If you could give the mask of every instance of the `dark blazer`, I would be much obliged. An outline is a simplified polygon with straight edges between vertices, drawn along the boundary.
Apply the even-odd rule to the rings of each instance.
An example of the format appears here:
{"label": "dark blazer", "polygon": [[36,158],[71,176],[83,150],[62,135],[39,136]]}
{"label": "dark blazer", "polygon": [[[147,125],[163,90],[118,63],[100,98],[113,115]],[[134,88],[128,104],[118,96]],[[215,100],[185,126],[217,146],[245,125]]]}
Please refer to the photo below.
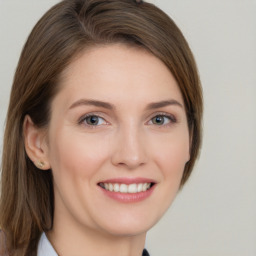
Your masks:
{"label": "dark blazer", "polygon": [[150,256],[147,250],[145,249],[144,248],[142,255],[143,256]]}

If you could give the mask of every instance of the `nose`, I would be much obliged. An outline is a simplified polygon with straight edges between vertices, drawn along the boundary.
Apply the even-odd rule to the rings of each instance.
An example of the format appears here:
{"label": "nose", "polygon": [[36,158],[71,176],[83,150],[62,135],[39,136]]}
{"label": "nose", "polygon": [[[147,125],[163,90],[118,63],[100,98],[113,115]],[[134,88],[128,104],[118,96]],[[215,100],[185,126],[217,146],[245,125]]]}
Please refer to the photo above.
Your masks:
{"label": "nose", "polygon": [[147,160],[146,146],[146,142],[144,137],[142,131],[139,131],[139,129],[135,127],[126,127],[126,129],[120,129],[118,133],[116,134],[115,139],[115,147],[112,156],[112,164],[116,166],[120,166],[125,167],[125,168],[130,170],[135,169],[142,165],[146,164]]}

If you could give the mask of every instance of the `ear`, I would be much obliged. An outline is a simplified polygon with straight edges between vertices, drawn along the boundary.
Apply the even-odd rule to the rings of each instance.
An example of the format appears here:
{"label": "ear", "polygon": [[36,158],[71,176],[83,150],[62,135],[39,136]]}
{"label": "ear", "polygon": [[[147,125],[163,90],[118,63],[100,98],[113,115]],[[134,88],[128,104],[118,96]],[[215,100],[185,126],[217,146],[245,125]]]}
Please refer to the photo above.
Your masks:
{"label": "ear", "polygon": [[35,165],[38,169],[46,170],[50,169],[50,166],[48,158],[48,146],[46,142],[46,134],[44,130],[39,128],[35,126],[30,116],[26,115],[24,121],[23,125],[23,129],[25,148],[27,154],[30,159]]}

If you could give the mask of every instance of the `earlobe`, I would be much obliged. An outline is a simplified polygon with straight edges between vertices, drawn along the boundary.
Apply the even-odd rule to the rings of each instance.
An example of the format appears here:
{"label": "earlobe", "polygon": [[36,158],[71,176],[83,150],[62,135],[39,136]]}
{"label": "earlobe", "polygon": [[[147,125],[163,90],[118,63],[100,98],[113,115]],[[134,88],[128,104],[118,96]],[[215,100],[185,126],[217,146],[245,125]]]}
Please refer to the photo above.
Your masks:
{"label": "earlobe", "polygon": [[35,126],[30,116],[26,115],[24,119],[23,127],[23,131],[25,148],[27,154],[30,159],[35,165],[38,169],[46,170],[50,169],[50,166],[48,158],[48,152],[45,139],[45,132],[41,129]]}

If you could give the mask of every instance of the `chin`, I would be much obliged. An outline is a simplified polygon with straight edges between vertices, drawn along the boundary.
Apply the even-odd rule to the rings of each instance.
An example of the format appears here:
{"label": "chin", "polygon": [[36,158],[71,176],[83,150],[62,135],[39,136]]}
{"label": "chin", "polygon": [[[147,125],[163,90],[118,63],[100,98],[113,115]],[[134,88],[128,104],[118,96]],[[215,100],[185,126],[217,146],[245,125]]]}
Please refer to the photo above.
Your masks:
{"label": "chin", "polygon": [[153,226],[147,225],[148,226],[144,225],[137,226],[133,225],[117,225],[114,227],[108,228],[106,229],[107,233],[108,233],[115,236],[137,236],[148,232],[148,230]]}
{"label": "chin", "polygon": [[102,228],[108,233],[117,236],[134,236],[139,235],[145,233],[155,225],[159,220],[161,216],[159,217],[149,216],[148,212],[143,216],[137,217],[131,214],[130,215],[122,216],[119,215],[119,217],[108,221],[106,223],[102,223]]}

